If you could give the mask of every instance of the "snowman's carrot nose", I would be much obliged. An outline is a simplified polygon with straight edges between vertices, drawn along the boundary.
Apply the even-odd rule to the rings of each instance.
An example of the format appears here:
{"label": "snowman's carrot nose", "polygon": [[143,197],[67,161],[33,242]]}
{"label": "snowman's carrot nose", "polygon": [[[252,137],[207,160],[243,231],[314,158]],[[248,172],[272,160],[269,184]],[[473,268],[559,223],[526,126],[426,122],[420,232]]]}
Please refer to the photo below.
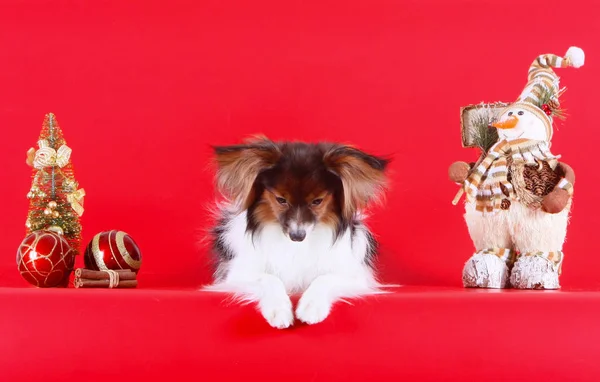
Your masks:
{"label": "snowman's carrot nose", "polygon": [[499,121],[492,124],[494,127],[502,129],[510,129],[515,127],[519,121],[517,117],[513,115],[502,121]]}

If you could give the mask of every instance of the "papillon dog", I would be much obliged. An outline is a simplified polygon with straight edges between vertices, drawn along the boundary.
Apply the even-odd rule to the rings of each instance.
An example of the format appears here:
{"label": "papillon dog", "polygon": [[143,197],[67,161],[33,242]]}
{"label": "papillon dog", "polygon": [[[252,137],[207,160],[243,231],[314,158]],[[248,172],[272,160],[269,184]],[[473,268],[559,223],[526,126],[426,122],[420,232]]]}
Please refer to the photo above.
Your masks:
{"label": "papillon dog", "polygon": [[[294,317],[308,324],[320,323],[328,316],[334,303],[344,299],[378,293],[382,290],[374,271],[374,259],[377,249],[377,242],[365,224],[364,210],[373,202],[381,198],[386,187],[385,170],[389,160],[368,154],[352,146],[328,143],[275,142],[259,136],[239,145],[215,147],[217,170],[216,180],[218,189],[226,201],[219,204],[217,210],[217,222],[212,231],[212,244],[217,260],[214,283],[207,290],[231,293],[241,301],[256,303],[260,312],[271,326],[282,329],[293,325]],[[302,293],[294,312],[289,295]]]}

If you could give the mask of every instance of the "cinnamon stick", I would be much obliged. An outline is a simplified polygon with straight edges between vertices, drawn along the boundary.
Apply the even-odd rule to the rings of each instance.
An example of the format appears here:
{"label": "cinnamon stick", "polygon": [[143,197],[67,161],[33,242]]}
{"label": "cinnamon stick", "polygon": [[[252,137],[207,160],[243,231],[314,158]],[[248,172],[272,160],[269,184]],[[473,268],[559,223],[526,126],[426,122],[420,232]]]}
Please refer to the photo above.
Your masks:
{"label": "cinnamon stick", "polygon": [[[109,280],[110,276],[107,272],[101,271],[96,271],[88,269],[82,268],[78,268],[75,272],[75,276],[83,279],[94,280]],[[132,271],[127,269],[128,270],[115,270],[115,272],[119,274],[119,280],[136,280],[136,273]]]}
{"label": "cinnamon stick", "polygon": [[[109,288],[110,282],[108,279],[102,280],[84,279],[77,277],[74,281],[75,288]],[[117,286],[113,287],[116,289],[121,288],[133,288],[137,287],[137,280],[120,280]]]}

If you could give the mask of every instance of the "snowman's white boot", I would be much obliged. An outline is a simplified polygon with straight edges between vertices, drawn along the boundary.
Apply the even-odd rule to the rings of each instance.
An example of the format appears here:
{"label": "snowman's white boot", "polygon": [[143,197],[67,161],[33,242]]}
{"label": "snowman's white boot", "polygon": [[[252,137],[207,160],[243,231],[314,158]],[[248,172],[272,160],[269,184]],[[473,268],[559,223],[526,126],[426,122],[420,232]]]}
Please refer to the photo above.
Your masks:
{"label": "snowman's white boot", "polygon": [[466,263],[463,269],[462,279],[464,287],[493,288],[506,288],[509,277],[509,266],[513,258],[511,249],[500,248],[490,248],[490,249],[478,252],[471,257]]}
{"label": "snowman's white boot", "polygon": [[466,263],[463,269],[462,279],[464,287],[495,288],[506,288],[509,275],[509,271],[514,254],[512,250],[512,243],[508,226],[507,211],[502,210],[495,213],[482,213],[476,210],[474,203],[466,203],[465,210],[465,220],[473,243],[477,251]]}
{"label": "snowman's white boot", "polygon": [[511,217],[515,224],[511,227],[515,242],[515,247],[519,253],[518,258],[511,272],[510,282],[513,287],[521,289],[556,289],[560,288],[559,278],[563,259],[563,254],[562,250],[566,235],[570,208],[570,204],[561,212],[557,214],[551,214],[538,210],[532,210],[518,203],[513,203]]}

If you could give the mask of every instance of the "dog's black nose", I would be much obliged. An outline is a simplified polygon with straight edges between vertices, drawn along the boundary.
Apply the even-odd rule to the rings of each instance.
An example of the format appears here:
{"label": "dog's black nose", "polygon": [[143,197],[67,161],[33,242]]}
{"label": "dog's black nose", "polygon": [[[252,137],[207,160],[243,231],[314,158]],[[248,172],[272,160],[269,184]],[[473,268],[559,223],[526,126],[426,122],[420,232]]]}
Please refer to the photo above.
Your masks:
{"label": "dog's black nose", "polygon": [[291,231],[289,234],[291,240],[296,242],[300,242],[304,240],[306,236],[306,231],[304,230],[299,230],[295,231]]}

